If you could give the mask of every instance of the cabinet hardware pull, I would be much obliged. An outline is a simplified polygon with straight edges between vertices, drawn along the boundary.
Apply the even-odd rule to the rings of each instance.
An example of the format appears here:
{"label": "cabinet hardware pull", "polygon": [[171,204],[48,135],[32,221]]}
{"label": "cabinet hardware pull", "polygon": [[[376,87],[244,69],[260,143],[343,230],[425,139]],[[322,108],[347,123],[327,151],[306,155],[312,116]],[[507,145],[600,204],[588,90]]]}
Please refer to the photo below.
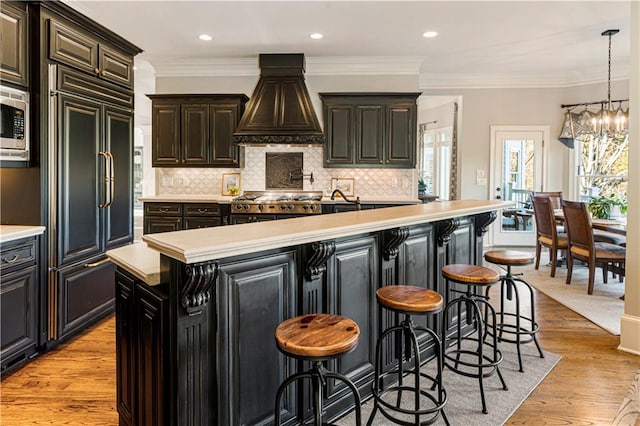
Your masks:
{"label": "cabinet hardware pull", "polygon": [[85,263],[83,266],[86,268],[94,268],[110,262],[110,258],[106,258],[97,262],[91,263]]}
{"label": "cabinet hardware pull", "polygon": [[200,208],[197,210],[201,213],[204,213],[208,211],[208,209],[204,208],[206,209],[202,209]]}
{"label": "cabinet hardware pull", "polygon": [[114,159],[113,155],[110,151],[106,151],[106,153],[109,159],[109,172],[110,170],[109,179],[109,199],[108,205],[109,207],[112,203],[114,198],[114,186],[115,178],[114,163]]}
{"label": "cabinet hardware pull", "polygon": [[102,76],[106,76],[107,72],[106,74],[106,70],[102,70],[100,73]]}
{"label": "cabinet hardware pull", "polygon": [[164,213],[168,212],[169,209],[167,208],[161,208],[158,210],[162,213]]}
{"label": "cabinet hardware pull", "polygon": [[101,71],[97,68],[95,68],[94,71],[95,74],[99,74],[100,72]]}
{"label": "cabinet hardware pull", "polygon": [[14,263],[21,257],[17,254],[11,259],[7,259],[3,257],[2,260],[7,263]]}
{"label": "cabinet hardware pull", "polygon": [[105,166],[104,189],[104,203],[99,204],[99,208],[106,208],[109,204],[108,198],[110,194],[110,179],[109,158],[106,152],[100,150],[99,155],[105,159]]}

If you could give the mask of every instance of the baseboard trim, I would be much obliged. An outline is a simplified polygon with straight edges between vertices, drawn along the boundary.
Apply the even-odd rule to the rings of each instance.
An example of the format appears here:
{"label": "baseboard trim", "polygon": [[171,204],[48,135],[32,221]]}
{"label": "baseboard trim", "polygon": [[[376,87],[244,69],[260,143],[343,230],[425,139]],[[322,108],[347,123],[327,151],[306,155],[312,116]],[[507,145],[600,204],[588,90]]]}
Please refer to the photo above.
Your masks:
{"label": "baseboard trim", "polygon": [[621,329],[620,344],[618,347],[619,350],[635,354],[640,356],[640,317],[633,316],[628,314],[623,314],[620,320]]}

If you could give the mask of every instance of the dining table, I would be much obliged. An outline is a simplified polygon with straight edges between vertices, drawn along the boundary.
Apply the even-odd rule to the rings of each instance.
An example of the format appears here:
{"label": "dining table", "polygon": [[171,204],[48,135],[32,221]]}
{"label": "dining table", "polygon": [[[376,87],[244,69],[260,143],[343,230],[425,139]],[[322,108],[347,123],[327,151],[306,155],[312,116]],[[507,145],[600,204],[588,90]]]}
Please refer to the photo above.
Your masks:
{"label": "dining table", "polygon": [[[604,219],[596,218],[591,219],[592,228],[595,229],[613,233],[620,235],[626,235],[627,222],[626,217],[621,217],[617,218]],[[556,221],[561,223],[564,222],[564,215],[562,209],[554,209],[554,216]]]}

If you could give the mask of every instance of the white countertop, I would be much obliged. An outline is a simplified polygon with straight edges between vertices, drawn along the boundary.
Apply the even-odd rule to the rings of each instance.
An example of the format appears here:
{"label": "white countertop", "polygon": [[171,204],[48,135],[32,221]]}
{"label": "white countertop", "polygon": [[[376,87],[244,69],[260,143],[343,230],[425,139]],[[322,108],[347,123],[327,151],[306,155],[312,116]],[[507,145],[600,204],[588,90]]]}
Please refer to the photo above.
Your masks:
{"label": "white countertop", "polygon": [[[143,202],[161,202],[184,203],[229,203],[237,196],[226,196],[201,194],[197,195],[193,194],[172,194],[170,195],[157,195],[141,197],[138,199]],[[398,197],[361,197],[361,204],[418,204],[423,202],[416,198]],[[348,203],[343,199],[337,196],[335,200],[331,200],[327,195],[322,198],[322,203],[330,204],[335,203],[337,204]],[[349,199],[355,199],[355,197],[348,196]]]}
{"label": "white countertop", "polygon": [[160,253],[148,247],[143,243],[136,243],[107,251],[106,253],[110,260],[117,265],[125,269],[136,277],[140,279],[148,285],[153,286],[160,283]]}
{"label": "white countertop", "polygon": [[219,259],[237,255],[331,239],[402,226],[407,226],[496,210],[513,204],[494,200],[456,200],[394,207],[297,218],[278,221],[253,223],[143,235],[142,239],[152,248],[168,256],[188,264]]}
{"label": "white countertop", "polygon": [[223,196],[219,195],[195,194],[182,195],[178,194],[174,194],[170,195],[158,195],[139,197],[139,200],[143,202],[157,202],[188,203],[229,203],[237,196]]}
{"label": "white countertop", "polygon": [[43,234],[46,228],[44,226],[22,225],[0,225],[0,243],[5,243],[19,239]]}

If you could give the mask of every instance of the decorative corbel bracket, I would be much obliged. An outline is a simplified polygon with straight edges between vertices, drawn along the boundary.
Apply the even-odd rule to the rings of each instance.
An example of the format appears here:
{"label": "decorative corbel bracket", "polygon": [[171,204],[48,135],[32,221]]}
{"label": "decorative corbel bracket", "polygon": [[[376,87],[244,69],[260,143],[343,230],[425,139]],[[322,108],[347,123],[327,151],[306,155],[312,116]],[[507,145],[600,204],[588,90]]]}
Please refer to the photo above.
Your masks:
{"label": "decorative corbel bracket", "polygon": [[335,253],[335,240],[330,240],[328,241],[313,242],[310,247],[311,253],[305,267],[305,275],[310,280],[326,271],[326,262],[329,257]]}
{"label": "decorative corbel bracket", "polygon": [[476,236],[481,238],[487,231],[488,226],[495,221],[497,215],[496,211],[492,211],[479,214],[474,217],[475,222]]}
{"label": "decorative corbel bracket", "polygon": [[185,266],[185,270],[188,277],[180,293],[180,301],[182,306],[190,316],[199,314],[210,299],[210,289],[217,279],[218,271],[218,264],[214,262],[207,262]]}
{"label": "decorative corbel bracket", "polygon": [[440,247],[444,246],[448,244],[454,231],[459,227],[460,222],[458,218],[452,218],[439,222],[438,227],[438,231],[437,240]]}
{"label": "decorative corbel bracket", "polygon": [[400,227],[388,231],[385,236],[385,244],[383,252],[384,258],[386,261],[393,260],[399,253],[399,248],[402,243],[407,239],[409,235],[409,231],[408,227]]}

